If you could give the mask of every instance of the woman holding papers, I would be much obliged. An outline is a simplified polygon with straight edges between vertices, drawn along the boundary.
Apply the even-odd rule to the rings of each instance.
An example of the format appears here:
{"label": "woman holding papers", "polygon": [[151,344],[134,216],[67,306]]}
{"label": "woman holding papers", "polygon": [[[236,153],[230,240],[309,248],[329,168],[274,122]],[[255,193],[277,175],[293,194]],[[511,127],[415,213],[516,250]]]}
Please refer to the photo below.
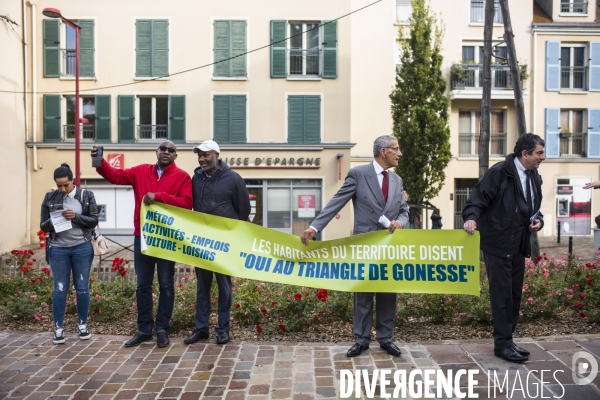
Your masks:
{"label": "woman holding papers", "polygon": [[67,297],[70,286],[70,276],[72,271],[76,294],[78,318],[78,333],[80,339],[89,339],[92,335],[88,332],[86,324],[90,300],[89,289],[89,276],[94,255],[91,241],[94,229],[98,222],[98,216],[96,203],[94,195],[91,191],[76,187],[73,182],[73,174],[69,166],[64,163],[54,171],[54,178],[57,189],[46,194],[42,203],[40,225],[42,231],[50,233],[47,245],[47,253],[54,280],[54,288],[52,300],[55,331],[53,339],[54,344],[65,343],[63,326]]}

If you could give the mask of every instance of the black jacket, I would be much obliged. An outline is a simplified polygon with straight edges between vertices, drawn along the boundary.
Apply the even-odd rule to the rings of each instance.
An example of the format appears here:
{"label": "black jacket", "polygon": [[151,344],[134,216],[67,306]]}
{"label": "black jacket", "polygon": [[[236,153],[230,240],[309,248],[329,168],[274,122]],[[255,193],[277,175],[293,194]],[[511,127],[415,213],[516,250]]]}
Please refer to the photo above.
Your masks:
{"label": "black jacket", "polygon": [[[81,188],[76,188],[75,198],[82,203],[82,214],[76,214],[75,219],[70,222],[82,229],[85,240],[88,241],[93,237],[93,229],[98,225],[98,216],[97,207],[94,195],[92,191],[86,189],[84,193],[84,200],[81,199]],[[41,210],[40,227],[42,231],[50,233],[50,238],[54,239],[56,234],[54,231],[54,227],[50,218],[50,212],[55,211],[57,205],[63,205],[63,196],[57,189],[46,194],[41,206]]]}
{"label": "black jacket", "polygon": [[[518,250],[526,257],[530,256],[530,233],[528,228],[530,223],[529,209],[526,203],[520,179],[514,161],[514,155],[510,153],[503,162],[497,163],[488,170],[482,179],[474,187],[462,211],[463,221],[474,220],[481,235],[481,249],[485,252],[496,256],[511,259]],[[542,198],[541,186],[543,182],[537,170],[532,170],[532,184],[534,188],[534,199],[535,207],[534,212],[540,209]],[[543,228],[543,216],[540,212],[539,217]]]}
{"label": "black jacket", "polygon": [[193,210],[213,215],[240,220],[247,221],[250,213],[250,204],[249,195],[244,181],[239,174],[231,170],[229,166],[223,161],[219,159],[219,167],[210,177],[205,173],[201,167],[196,168],[192,179],[193,201]]}

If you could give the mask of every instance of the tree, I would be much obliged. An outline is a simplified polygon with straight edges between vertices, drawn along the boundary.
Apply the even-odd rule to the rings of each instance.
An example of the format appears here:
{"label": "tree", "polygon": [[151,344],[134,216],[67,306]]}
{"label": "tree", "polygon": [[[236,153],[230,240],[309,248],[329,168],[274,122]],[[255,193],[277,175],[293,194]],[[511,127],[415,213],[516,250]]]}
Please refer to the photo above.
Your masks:
{"label": "tree", "polygon": [[444,171],[451,159],[450,144],[450,130],[448,125],[450,101],[446,91],[446,81],[442,74],[441,67],[443,58],[441,54],[441,42],[443,35],[443,28],[437,25],[436,17],[424,0],[412,0],[413,11],[407,35],[400,26],[399,35],[402,45],[401,65],[397,71],[395,88],[390,95],[393,124],[393,134],[398,140],[400,148],[405,154],[400,159],[397,171],[403,179],[404,188],[419,211],[413,216],[418,218],[423,202],[437,196],[443,186],[446,176]]}

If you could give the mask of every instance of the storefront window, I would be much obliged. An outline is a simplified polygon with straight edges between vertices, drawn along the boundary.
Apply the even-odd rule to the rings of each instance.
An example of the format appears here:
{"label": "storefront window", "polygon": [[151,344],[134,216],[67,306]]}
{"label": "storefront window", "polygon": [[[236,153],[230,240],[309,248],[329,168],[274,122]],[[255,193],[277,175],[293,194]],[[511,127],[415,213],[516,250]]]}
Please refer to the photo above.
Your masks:
{"label": "storefront window", "polygon": [[[250,218],[253,223],[273,229],[299,236],[309,225],[320,212],[322,201],[321,197],[322,189],[320,180],[310,179],[299,179],[297,180],[246,180],[252,208]],[[322,237],[320,231],[316,236],[317,241]]]}

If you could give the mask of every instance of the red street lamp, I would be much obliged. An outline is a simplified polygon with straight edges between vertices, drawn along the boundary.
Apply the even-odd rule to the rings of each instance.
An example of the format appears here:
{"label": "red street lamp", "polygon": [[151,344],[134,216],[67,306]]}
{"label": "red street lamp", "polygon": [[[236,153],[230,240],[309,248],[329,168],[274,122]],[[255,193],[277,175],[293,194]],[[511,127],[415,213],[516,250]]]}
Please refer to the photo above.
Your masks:
{"label": "red street lamp", "polygon": [[60,11],[54,8],[45,8],[42,12],[43,15],[50,18],[59,18],[67,25],[74,29],[76,34],[75,36],[76,46],[75,52],[76,56],[75,69],[75,81],[76,85],[75,96],[75,183],[79,188],[80,184],[80,123],[85,121],[80,120],[79,97],[79,37],[81,29],[77,24],[63,17]]}

